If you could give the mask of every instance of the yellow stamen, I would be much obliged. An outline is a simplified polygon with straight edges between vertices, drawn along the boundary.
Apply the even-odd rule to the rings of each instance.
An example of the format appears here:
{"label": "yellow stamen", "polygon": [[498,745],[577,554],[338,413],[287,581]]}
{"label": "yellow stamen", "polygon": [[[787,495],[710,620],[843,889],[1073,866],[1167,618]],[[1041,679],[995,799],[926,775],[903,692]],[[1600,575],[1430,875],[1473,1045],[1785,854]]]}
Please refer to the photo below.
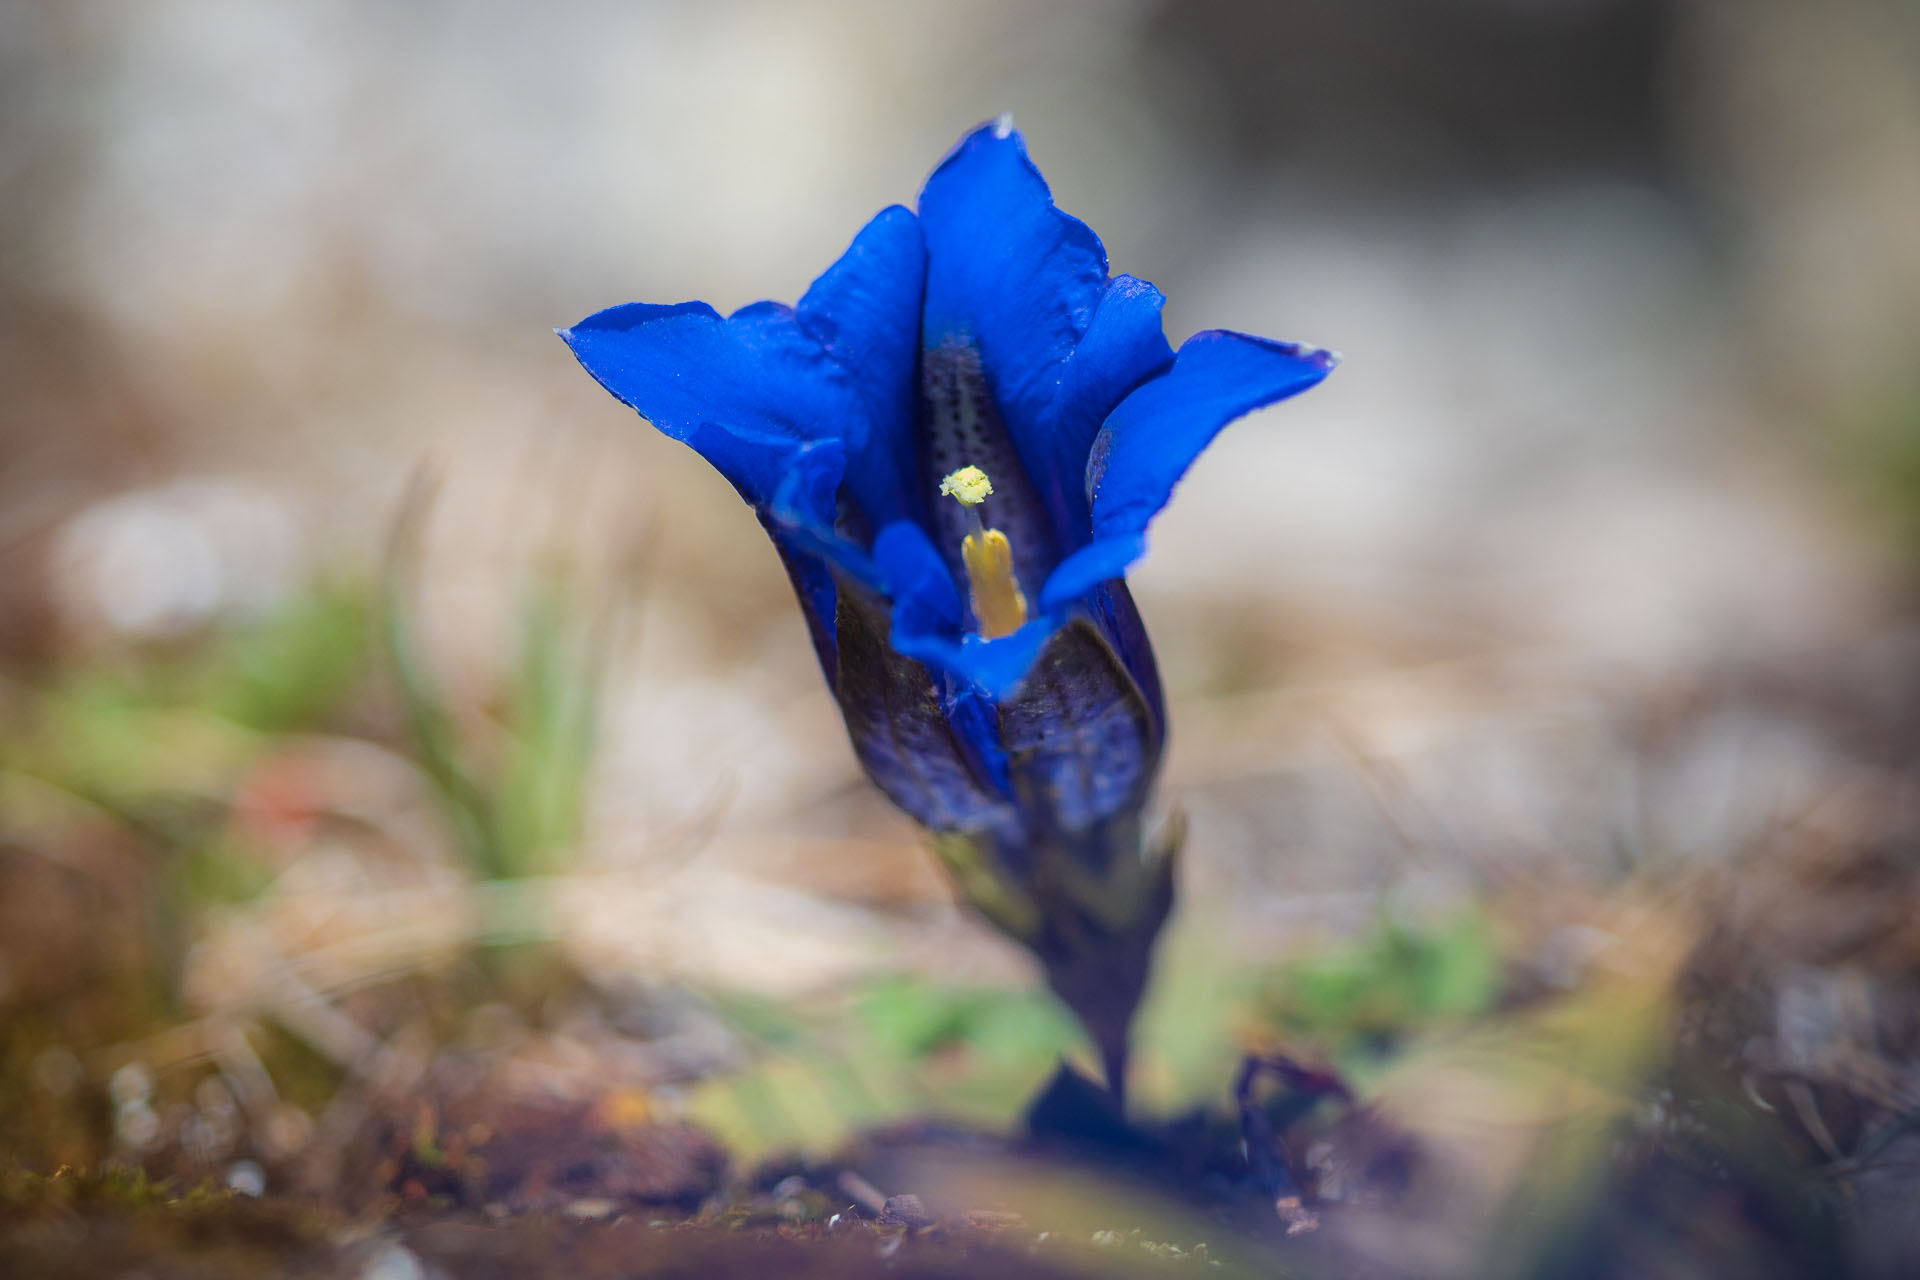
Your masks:
{"label": "yellow stamen", "polygon": [[962,555],[979,635],[988,639],[1009,635],[1027,622],[1027,604],[1014,573],[1011,546],[1006,534],[997,529],[983,527],[976,508],[992,491],[991,481],[979,467],[965,466],[942,479],[940,493],[953,497],[966,508],[972,530],[962,540]]}

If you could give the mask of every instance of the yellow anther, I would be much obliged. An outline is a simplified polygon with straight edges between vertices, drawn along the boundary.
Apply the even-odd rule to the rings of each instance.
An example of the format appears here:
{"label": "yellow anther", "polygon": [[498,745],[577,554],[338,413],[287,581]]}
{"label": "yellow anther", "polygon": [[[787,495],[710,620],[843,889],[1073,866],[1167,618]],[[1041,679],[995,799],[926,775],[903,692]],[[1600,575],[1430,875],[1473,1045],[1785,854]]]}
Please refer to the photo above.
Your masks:
{"label": "yellow anther", "polygon": [[1010,541],[1001,530],[988,528],[966,535],[961,546],[979,635],[988,639],[1008,635],[1019,629],[1027,620],[1027,603],[1014,575]]}
{"label": "yellow anther", "polygon": [[993,487],[986,473],[978,467],[970,465],[954,471],[942,479],[940,486],[941,494],[952,497],[967,507],[977,506],[993,492]]}

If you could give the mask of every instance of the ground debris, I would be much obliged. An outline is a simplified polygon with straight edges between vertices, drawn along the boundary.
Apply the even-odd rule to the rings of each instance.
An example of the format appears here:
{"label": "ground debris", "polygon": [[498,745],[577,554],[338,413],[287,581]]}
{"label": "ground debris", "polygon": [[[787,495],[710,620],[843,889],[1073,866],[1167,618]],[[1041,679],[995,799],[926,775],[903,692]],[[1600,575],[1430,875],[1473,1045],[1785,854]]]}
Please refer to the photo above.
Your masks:
{"label": "ground debris", "polygon": [[47,1280],[90,1280],[102,1276],[142,1275],[152,1280],[252,1280],[265,1275],[300,1280],[422,1280],[444,1276],[473,1280],[645,1280],[698,1276],[706,1280],[756,1280],[768,1276],[848,1280],[885,1276],[892,1280],[987,1275],[1017,1280],[1081,1280],[1109,1273],[1080,1254],[1054,1250],[1041,1257],[990,1232],[887,1230],[868,1222],[854,1233],[828,1233],[822,1224],[739,1230],[695,1221],[657,1225],[630,1217],[588,1224],[559,1215],[530,1214],[497,1224],[447,1217],[408,1226],[393,1222],[367,1229],[318,1216],[311,1205],[284,1199],[252,1202],[242,1217],[229,1217],[230,1199],[192,1207],[181,1202],[141,1209],[95,1207],[72,1215],[0,1230],[0,1274]]}
{"label": "ground debris", "polygon": [[340,1185],[366,1187],[370,1198],[385,1195],[405,1204],[499,1214],[554,1213],[594,1220],[641,1208],[663,1208],[690,1215],[721,1188],[727,1169],[726,1155],[705,1132],[684,1123],[656,1121],[627,1105],[610,1105],[606,1098],[549,1098],[514,1090],[499,1074],[475,1070],[472,1063],[453,1059],[438,1066],[417,1088],[376,1105],[348,1154]]}
{"label": "ground debris", "polygon": [[884,1202],[877,1222],[884,1226],[895,1226],[917,1229],[931,1226],[934,1222],[919,1197],[911,1194],[889,1196]]}

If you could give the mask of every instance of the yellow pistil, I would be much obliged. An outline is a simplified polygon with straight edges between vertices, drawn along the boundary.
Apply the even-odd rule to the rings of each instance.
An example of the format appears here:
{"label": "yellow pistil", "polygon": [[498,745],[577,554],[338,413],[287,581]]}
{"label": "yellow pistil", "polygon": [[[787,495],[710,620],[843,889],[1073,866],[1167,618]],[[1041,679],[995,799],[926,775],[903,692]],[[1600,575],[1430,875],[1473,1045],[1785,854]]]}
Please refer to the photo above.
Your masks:
{"label": "yellow pistil", "polygon": [[1010,542],[1001,530],[984,527],[977,508],[992,491],[992,483],[982,469],[968,465],[943,478],[939,491],[961,503],[967,513],[971,530],[962,541],[962,558],[967,573],[973,609],[980,636],[990,639],[1008,635],[1020,628],[1027,620],[1027,603],[1015,576]]}

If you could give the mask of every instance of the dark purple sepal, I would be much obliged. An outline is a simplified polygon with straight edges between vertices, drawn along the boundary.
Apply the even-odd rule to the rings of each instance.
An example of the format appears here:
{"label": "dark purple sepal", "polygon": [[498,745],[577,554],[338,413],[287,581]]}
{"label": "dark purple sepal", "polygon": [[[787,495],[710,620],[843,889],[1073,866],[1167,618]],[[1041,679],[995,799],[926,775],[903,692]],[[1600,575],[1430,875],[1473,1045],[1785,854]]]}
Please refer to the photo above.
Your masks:
{"label": "dark purple sepal", "polygon": [[843,577],[836,601],[835,628],[836,666],[832,683],[855,753],[871,779],[902,811],[933,832],[1001,832],[1001,839],[1011,836],[1016,819],[1013,808],[980,773],[970,753],[957,738],[942,701],[940,684],[925,665],[896,651],[888,642],[889,619],[886,605]]}

